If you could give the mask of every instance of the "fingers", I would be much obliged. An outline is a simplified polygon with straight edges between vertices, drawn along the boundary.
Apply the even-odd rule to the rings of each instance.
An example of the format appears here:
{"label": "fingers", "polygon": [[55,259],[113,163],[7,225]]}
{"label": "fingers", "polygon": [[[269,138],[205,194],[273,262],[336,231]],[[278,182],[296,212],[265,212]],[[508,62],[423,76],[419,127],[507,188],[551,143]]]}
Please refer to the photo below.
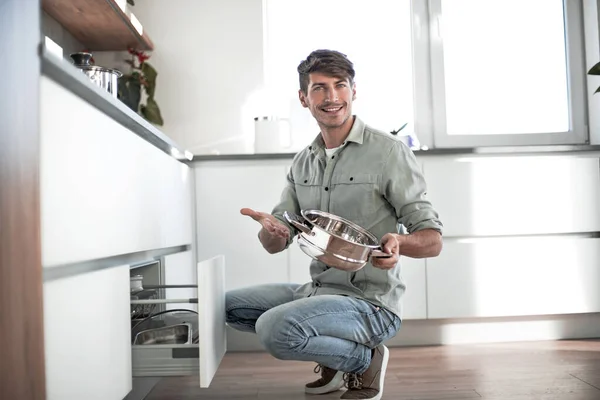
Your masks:
{"label": "fingers", "polygon": [[248,216],[252,218],[256,221],[261,221],[259,220],[263,218],[263,213],[261,213],[249,208],[242,208],[240,211],[241,214],[244,215]]}
{"label": "fingers", "polygon": [[383,251],[389,254],[398,253],[399,249],[399,245],[398,241],[394,235],[389,233],[385,235],[384,235],[381,241],[381,244]]}
{"label": "fingers", "polygon": [[371,262],[373,266],[382,269],[391,269],[395,267],[399,259],[399,243],[395,235],[389,233],[383,236],[381,242],[382,251],[393,256],[389,257],[372,257]]}
{"label": "fingers", "polygon": [[271,221],[270,219],[265,218],[262,222],[263,228],[271,235],[287,239],[289,236],[290,231],[286,226],[278,222]]}
{"label": "fingers", "polygon": [[384,257],[372,257],[371,260],[371,264],[375,267],[377,268],[386,270],[387,269],[393,269],[396,265],[400,257],[396,254],[392,255],[394,256],[382,258]]}

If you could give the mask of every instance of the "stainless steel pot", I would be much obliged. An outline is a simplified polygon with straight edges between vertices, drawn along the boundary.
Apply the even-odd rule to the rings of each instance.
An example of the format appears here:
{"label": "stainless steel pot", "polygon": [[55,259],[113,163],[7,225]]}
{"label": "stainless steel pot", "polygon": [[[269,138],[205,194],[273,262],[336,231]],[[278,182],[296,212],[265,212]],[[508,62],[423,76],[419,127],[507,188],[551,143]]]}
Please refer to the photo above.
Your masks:
{"label": "stainless steel pot", "polygon": [[117,98],[118,92],[118,80],[123,74],[118,70],[94,65],[91,63],[92,55],[91,53],[83,52],[71,53],[70,56],[73,60],[75,66],[83,72],[94,83],[111,94],[113,97]]}
{"label": "stainless steel pot", "polygon": [[288,222],[301,231],[298,235],[297,242],[302,251],[314,259],[322,262],[331,267],[346,271],[356,271],[364,267],[371,257],[392,257],[387,253],[383,252],[378,240],[373,234],[356,224],[336,215],[317,210],[301,210],[302,217],[292,213],[284,212],[284,217]]}

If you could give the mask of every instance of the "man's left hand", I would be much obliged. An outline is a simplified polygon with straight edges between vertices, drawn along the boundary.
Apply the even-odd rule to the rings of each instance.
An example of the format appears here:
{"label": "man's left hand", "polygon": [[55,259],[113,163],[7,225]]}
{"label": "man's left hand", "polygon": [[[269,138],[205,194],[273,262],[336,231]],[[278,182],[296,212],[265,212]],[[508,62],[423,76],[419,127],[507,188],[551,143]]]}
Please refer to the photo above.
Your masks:
{"label": "man's left hand", "polygon": [[391,269],[395,267],[399,259],[400,244],[396,234],[388,233],[383,236],[381,242],[381,246],[384,252],[392,255],[389,257],[377,257],[373,256],[371,259],[371,262],[374,267],[386,270],[387,269]]}

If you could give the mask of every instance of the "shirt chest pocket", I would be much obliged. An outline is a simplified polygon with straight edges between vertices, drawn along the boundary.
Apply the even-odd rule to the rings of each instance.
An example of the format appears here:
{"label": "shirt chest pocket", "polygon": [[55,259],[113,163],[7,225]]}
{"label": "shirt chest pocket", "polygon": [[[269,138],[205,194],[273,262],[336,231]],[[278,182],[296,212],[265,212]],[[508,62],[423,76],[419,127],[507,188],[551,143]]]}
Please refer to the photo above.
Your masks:
{"label": "shirt chest pocket", "polygon": [[331,180],[331,189],[330,212],[360,224],[373,218],[373,214],[382,206],[383,200],[379,190],[380,175],[376,174],[364,174],[366,173],[354,174],[351,173],[334,175]]}
{"label": "shirt chest pocket", "polygon": [[312,176],[300,176],[295,178],[295,187],[299,205],[301,210],[315,209],[320,210],[322,192],[323,188],[322,185],[323,181],[322,177]]}

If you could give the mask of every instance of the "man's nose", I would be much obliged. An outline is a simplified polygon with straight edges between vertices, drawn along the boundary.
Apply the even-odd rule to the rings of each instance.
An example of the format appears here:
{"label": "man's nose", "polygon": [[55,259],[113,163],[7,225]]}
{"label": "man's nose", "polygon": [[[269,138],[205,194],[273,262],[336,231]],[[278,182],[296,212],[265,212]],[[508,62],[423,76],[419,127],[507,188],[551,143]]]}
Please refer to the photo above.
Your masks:
{"label": "man's nose", "polygon": [[326,99],[329,103],[330,102],[334,103],[338,101],[339,97],[337,91],[336,92],[335,88],[331,88],[325,93],[327,94]]}

